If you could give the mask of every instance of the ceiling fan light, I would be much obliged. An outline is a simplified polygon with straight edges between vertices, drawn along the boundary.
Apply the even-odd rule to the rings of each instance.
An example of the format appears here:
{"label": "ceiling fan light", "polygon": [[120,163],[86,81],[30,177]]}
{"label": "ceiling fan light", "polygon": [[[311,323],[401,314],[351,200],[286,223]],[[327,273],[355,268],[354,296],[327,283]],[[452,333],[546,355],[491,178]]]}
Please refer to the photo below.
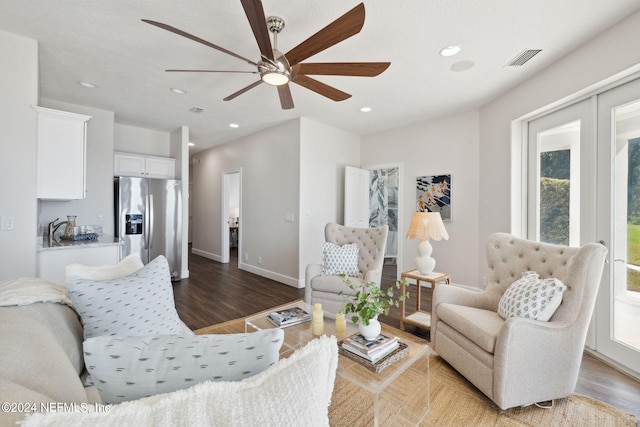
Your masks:
{"label": "ceiling fan light", "polygon": [[275,71],[271,71],[261,74],[261,78],[264,83],[275,86],[280,86],[288,83],[290,79],[288,74],[283,72]]}

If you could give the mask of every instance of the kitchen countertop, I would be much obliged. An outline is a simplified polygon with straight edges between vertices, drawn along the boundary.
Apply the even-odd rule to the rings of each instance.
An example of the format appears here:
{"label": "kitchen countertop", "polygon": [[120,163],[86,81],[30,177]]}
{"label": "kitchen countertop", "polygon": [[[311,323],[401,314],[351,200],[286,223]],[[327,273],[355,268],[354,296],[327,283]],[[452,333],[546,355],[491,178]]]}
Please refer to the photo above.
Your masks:
{"label": "kitchen countertop", "polygon": [[119,239],[112,236],[102,235],[104,236],[99,236],[97,240],[71,241],[61,240],[55,237],[51,243],[48,237],[38,237],[38,243],[37,247],[39,252],[42,251],[63,250],[95,247],[108,246],[119,246],[123,244]]}

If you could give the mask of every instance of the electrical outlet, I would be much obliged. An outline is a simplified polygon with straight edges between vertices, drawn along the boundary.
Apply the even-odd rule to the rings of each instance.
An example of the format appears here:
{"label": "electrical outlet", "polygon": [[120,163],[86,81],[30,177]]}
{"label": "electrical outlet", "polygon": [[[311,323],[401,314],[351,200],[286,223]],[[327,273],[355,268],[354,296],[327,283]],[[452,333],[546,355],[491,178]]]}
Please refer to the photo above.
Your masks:
{"label": "electrical outlet", "polygon": [[259,265],[262,265],[262,257],[260,256],[258,256],[257,260]]}
{"label": "electrical outlet", "polygon": [[98,213],[97,215],[97,219],[98,223],[103,223],[104,219],[104,215],[102,213]]}
{"label": "electrical outlet", "polygon": [[294,222],[294,214],[292,213],[285,213],[285,221],[288,222]]}
{"label": "electrical outlet", "polygon": [[245,261],[248,261],[249,260],[249,256],[248,252],[245,252],[244,257]]}

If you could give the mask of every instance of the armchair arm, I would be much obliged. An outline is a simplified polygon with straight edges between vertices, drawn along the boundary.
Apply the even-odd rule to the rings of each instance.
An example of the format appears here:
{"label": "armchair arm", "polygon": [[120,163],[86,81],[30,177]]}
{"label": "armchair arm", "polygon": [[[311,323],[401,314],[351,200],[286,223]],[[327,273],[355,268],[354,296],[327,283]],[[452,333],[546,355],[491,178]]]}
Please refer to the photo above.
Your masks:
{"label": "armchair arm", "polygon": [[[493,391],[496,402],[501,408],[505,408],[568,396],[574,391],[582,358],[585,336],[576,325],[565,322],[545,322],[516,317],[508,318],[498,335],[494,355],[494,386]],[[521,381],[527,377],[526,385]]]}
{"label": "armchair arm", "polygon": [[374,282],[380,286],[381,282],[382,271],[380,270],[369,270],[365,272],[364,272],[363,276],[365,283],[368,282]]}
{"label": "armchair arm", "polygon": [[315,277],[320,276],[322,272],[322,265],[315,263],[311,263],[313,264],[308,264],[305,270],[305,296],[304,300],[306,304],[311,304],[311,291],[312,293],[311,284],[311,280]]}
{"label": "armchair arm", "polygon": [[438,319],[437,310],[440,303],[448,303],[484,309],[489,309],[489,300],[488,295],[484,292],[461,288],[454,285],[442,286],[436,286],[432,295],[431,329],[430,336],[430,340],[434,349],[435,345]]}

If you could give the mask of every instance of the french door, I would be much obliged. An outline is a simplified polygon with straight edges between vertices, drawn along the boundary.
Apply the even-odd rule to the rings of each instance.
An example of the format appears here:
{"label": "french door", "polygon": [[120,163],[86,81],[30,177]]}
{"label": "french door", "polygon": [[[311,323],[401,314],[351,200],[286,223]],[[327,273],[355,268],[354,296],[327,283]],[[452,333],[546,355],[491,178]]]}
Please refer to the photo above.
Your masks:
{"label": "french door", "polygon": [[575,246],[597,241],[609,249],[587,342],[588,346],[635,374],[640,376],[640,79],[593,96],[578,103],[530,122],[528,127],[527,230],[529,239]]}
{"label": "french door", "polygon": [[598,235],[608,236],[609,262],[605,267],[596,307],[597,318],[596,327],[596,350],[635,373],[640,373],[640,78],[601,94],[598,99],[598,193],[601,199],[597,206]]}

